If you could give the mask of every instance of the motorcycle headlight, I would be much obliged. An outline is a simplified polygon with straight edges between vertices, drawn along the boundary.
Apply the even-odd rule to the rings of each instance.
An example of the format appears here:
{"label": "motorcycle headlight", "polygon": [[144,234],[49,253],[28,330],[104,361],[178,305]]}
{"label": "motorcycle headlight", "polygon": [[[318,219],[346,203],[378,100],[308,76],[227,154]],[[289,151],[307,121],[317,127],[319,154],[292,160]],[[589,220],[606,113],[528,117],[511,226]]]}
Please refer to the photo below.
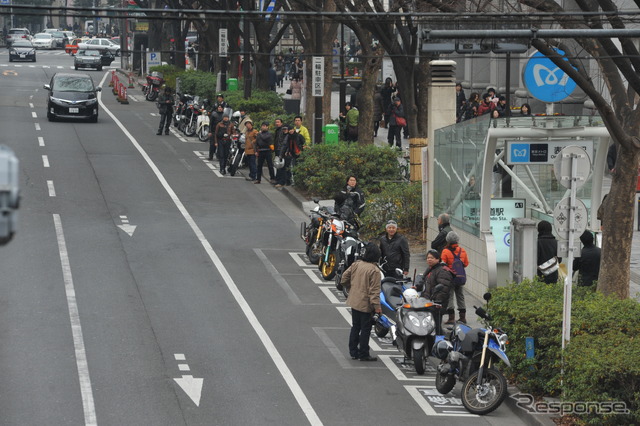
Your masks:
{"label": "motorcycle headlight", "polygon": [[432,315],[428,315],[424,317],[422,321],[422,326],[425,327],[431,328],[435,328],[435,322]]}
{"label": "motorcycle headlight", "polygon": [[421,323],[420,319],[417,315],[410,313],[409,312],[408,317],[409,319],[414,326],[419,327]]}

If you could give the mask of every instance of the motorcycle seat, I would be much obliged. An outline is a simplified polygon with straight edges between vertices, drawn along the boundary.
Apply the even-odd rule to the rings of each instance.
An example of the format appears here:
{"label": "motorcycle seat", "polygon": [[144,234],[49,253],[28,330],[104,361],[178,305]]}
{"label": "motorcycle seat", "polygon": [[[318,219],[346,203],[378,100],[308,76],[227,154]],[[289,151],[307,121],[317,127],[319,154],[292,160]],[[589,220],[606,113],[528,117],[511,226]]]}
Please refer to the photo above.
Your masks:
{"label": "motorcycle seat", "polygon": [[402,294],[402,285],[395,282],[382,282],[381,286],[386,300],[394,309],[399,307],[403,305]]}
{"label": "motorcycle seat", "polygon": [[456,337],[458,338],[461,344],[460,352],[464,353],[473,352],[476,347],[481,341],[484,337],[484,331],[479,328],[471,328],[466,326],[458,325],[455,330]]}

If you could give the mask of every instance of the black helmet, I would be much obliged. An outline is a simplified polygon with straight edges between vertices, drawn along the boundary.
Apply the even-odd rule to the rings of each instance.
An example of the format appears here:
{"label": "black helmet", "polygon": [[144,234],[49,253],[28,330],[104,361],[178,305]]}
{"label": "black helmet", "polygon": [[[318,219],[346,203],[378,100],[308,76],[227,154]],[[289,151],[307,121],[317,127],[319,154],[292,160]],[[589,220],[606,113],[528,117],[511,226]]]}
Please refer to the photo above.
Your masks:
{"label": "black helmet", "polygon": [[439,340],[434,346],[432,351],[432,355],[437,358],[442,360],[446,360],[448,356],[449,352],[453,351],[453,346],[449,341],[445,340]]}

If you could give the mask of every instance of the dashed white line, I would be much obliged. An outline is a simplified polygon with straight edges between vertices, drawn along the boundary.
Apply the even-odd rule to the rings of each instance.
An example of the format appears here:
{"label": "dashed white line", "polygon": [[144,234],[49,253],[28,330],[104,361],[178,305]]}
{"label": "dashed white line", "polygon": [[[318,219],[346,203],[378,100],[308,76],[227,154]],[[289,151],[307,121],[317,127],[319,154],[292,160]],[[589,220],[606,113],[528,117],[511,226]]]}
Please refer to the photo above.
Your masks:
{"label": "dashed white line", "polygon": [[188,364],[179,364],[178,367],[180,371],[190,371],[190,366],[189,368]]}
{"label": "dashed white line", "polygon": [[89,372],[88,365],[76,297],[65,239],[60,217],[58,214],[53,214],[63,275],[63,277],[73,340],[83,406],[85,422],[85,425],[90,426],[97,425],[96,413]]}
{"label": "dashed white line", "polygon": [[29,107],[32,108],[34,108],[34,104],[33,103],[29,103]]}
{"label": "dashed white line", "polygon": [[53,181],[49,180],[48,179],[47,184],[50,198],[51,197],[55,197],[56,195],[56,194]]}
{"label": "dashed white line", "polygon": [[34,111],[32,111],[32,118],[37,118],[37,113]]}
{"label": "dashed white line", "polygon": [[45,146],[44,139],[44,138],[39,136],[38,139],[39,146],[43,147]]}
{"label": "dashed white line", "polygon": [[38,124],[40,123],[34,123],[35,127],[36,132],[37,131],[40,131],[41,129],[40,125]]}
{"label": "dashed white line", "polygon": [[46,168],[50,167],[49,160],[47,155],[42,155],[43,165]]}
{"label": "dashed white line", "polygon": [[174,356],[175,360],[182,361],[186,360],[186,358],[184,354],[174,354]]}

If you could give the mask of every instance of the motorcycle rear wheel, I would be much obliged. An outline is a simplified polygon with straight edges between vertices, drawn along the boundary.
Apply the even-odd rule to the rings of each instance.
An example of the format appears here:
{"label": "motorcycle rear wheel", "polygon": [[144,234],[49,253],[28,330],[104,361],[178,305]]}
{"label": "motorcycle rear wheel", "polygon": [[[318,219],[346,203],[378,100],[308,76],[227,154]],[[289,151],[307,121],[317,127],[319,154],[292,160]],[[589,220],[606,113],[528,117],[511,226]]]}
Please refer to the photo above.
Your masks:
{"label": "motorcycle rear wheel", "polygon": [[153,101],[157,98],[158,94],[158,92],[150,88],[149,89],[147,93],[146,98],[149,101]]}
{"label": "motorcycle rear wheel", "polygon": [[436,388],[440,394],[447,394],[452,390],[455,385],[456,381],[455,376],[451,374],[444,374],[440,372],[438,367],[436,374],[435,383]]}
{"label": "motorcycle rear wheel", "polygon": [[332,252],[328,255],[326,263],[322,257],[319,264],[319,268],[321,272],[322,277],[327,281],[332,280],[335,276],[337,268],[337,259],[335,254],[336,253]]}
{"label": "motorcycle rear wheel", "polygon": [[201,129],[198,135],[200,141],[205,142],[208,140],[209,127],[208,125],[204,125]]}
{"label": "motorcycle rear wheel", "polygon": [[417,375],[424,375],[428,359],[425,352],[425,348],[424,347],[420,349],[413,349],[413,352],[412,356],[414,361],[414,365]]}
{"label": "motorcycle rear wheel", "polygon": [[306,253],[311,264],[318,264],[321,258],[323,252],[322,245],[321,241],[316,240],[315,235],[310,238],[314,239],[307,245]]}
{"label": "motorcycle rear wheel", "polygon": [[484,370],[482,382],[478,387],[478,371],[472,373],[462,386],[461,397],[463,404],[468,411],[473,414],[482,415],[488,414],[498,408],[507,396],[507,383],[505,377],[498,371],[492,368]]}

